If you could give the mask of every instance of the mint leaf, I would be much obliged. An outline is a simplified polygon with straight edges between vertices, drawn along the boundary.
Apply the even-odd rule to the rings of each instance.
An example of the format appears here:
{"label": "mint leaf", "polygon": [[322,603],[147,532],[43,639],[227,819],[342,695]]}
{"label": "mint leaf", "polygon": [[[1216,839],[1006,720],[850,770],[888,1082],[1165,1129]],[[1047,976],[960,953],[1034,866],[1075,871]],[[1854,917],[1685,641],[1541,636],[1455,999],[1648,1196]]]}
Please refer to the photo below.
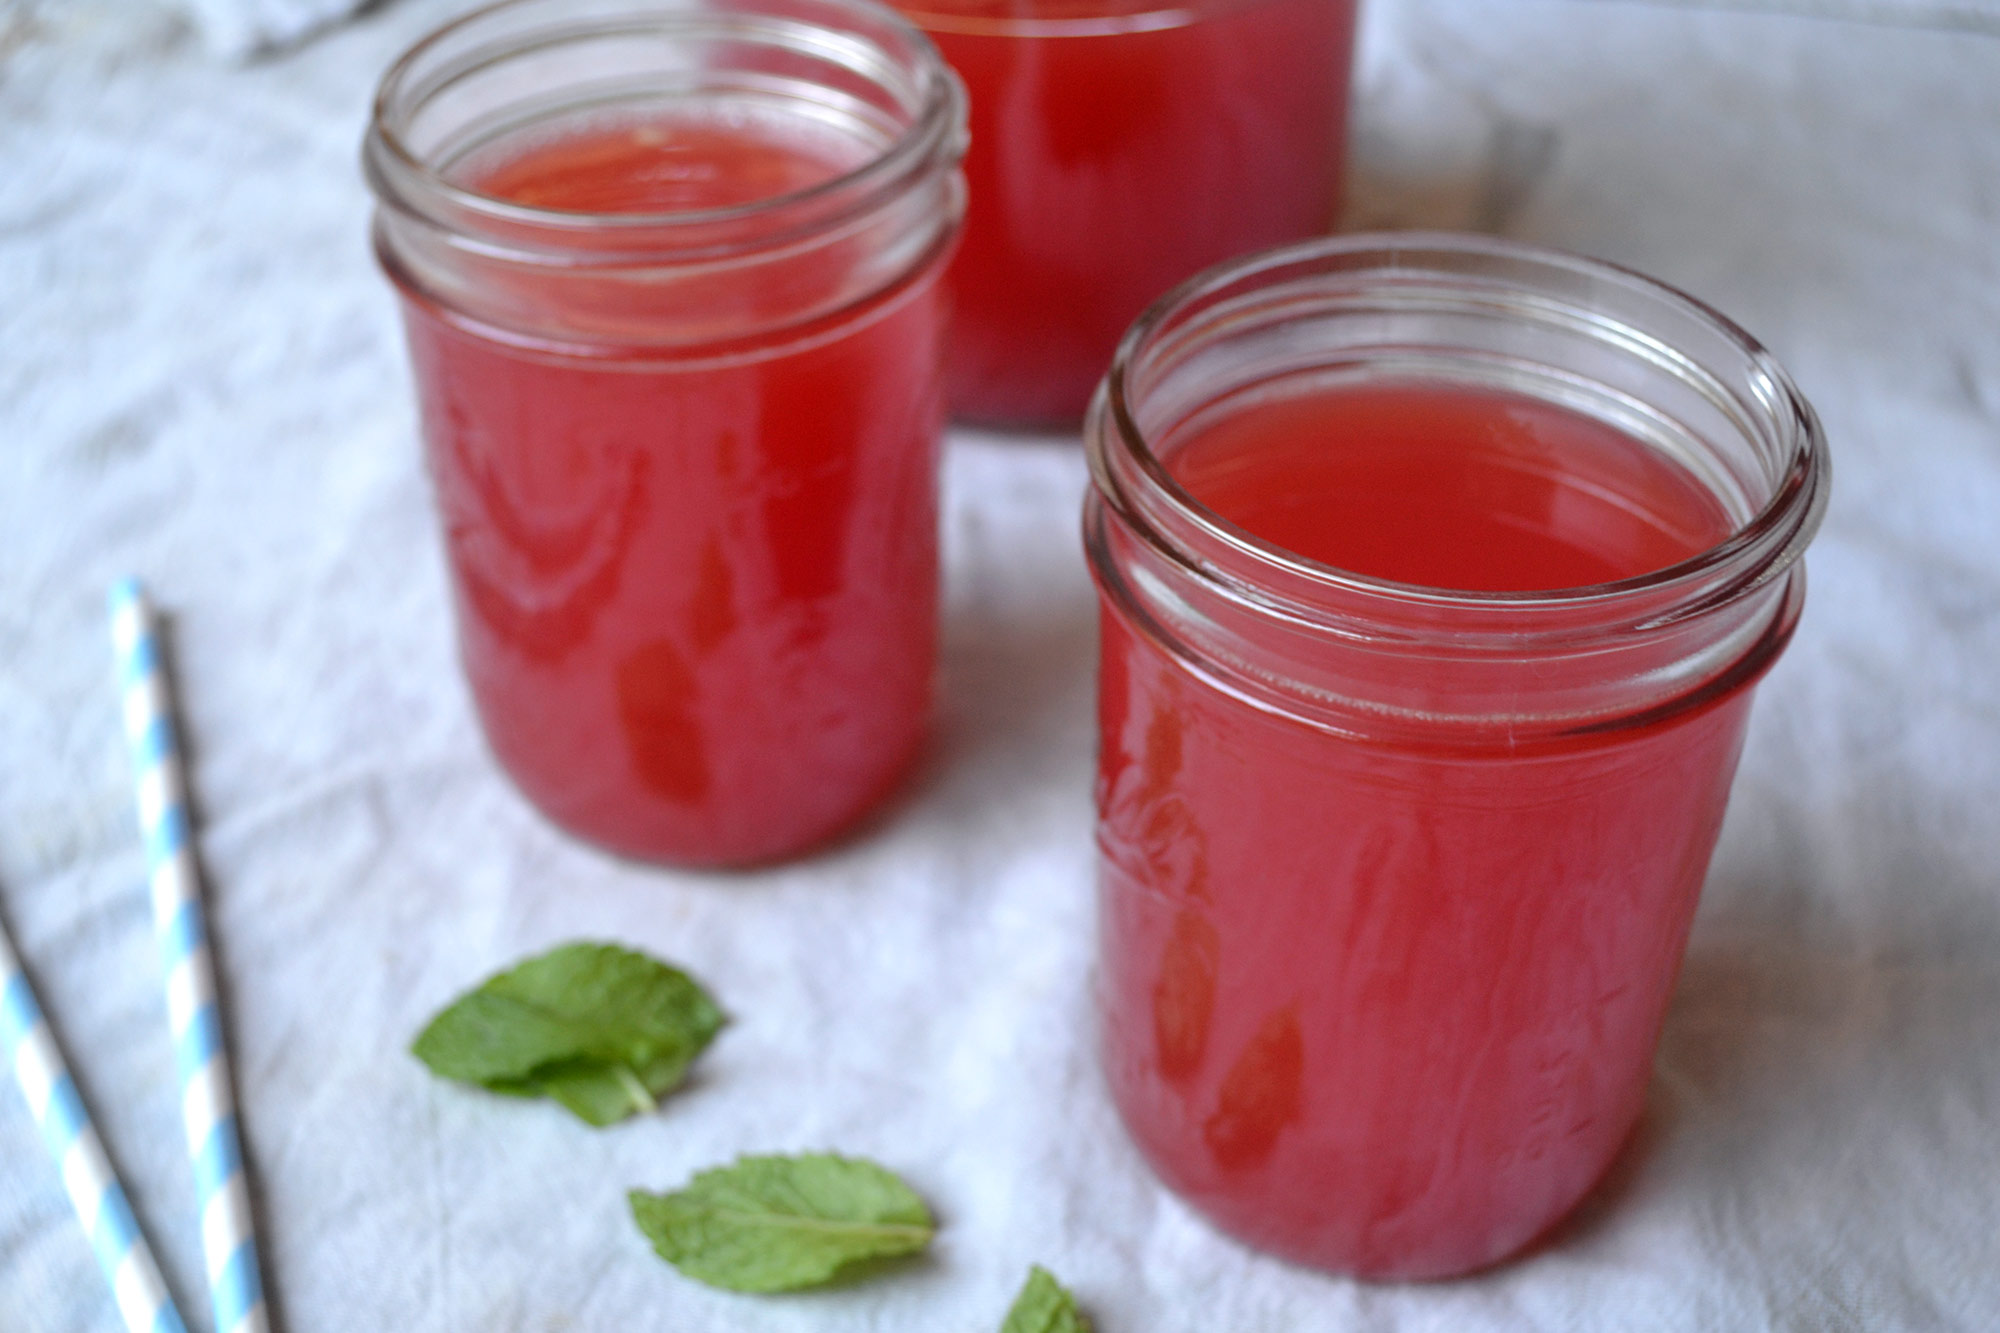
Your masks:
{"label": "mint leaf", "polygon": [[1090,1333],[1090,1322],[1078,1309],[1072,1295],[1044,1267],[1033,1265],[1027,1280],[1006,1317],[1000,1333]]}
{"label": "mint leaf", "polygon": [[743,1292],[785,1291],[826,1284],[858,1261],[911,1254],[926,1248],[935,1227],[925,1203],[895,1175],[869,1162],[823,1154],[741,1157],[732,1165],[699,1173],[680,1191],[661,1195],[633,1190],[628,1197],[636,1223],[662,1257],[688,1276],[712,1286]]}
{"label": "mint leaf", "polygon": [[613,944],[569,943],[488,979],[441,1011],[412,1043],[412,1052],[438,1075],[510,1095],[551,1097],[594,1126],[604,1126],[657,1106],[657,1099],[675,1087],[724,1022],[724,1016],[704,989],[684,972],[654,958]]}

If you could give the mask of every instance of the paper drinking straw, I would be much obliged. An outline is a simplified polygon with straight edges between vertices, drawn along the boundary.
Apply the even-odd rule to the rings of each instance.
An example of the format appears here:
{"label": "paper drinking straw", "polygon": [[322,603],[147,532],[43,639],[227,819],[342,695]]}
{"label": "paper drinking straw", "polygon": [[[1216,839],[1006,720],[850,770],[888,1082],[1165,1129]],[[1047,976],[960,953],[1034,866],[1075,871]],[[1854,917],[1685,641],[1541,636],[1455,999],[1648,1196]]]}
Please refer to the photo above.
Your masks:
{"label": "paper drinking straw", "polygon": [[181,1082],[184,1124],[201,1213],[202,1241],[218,1333],[268,1333],[252,1211],[243,1166],[228,1056],[224,1043],[185,798],[186,788],[151,608],[136,579],[116,583],[109,600],[125,727],[135,771],[139,819],[147,851],[153,912],[165,971],[168,1014]]}
{"label": "paper drinking straw", "polygon": [[185,1333],[185,1326],[164,1285],[159,1269],[139,1229],[123,1189],[116,1178],[6,933],[0,926],[0,1038],[20,1088],[54,1158],[71,1203],[110,1284],[122,1321],[130,1333]]}

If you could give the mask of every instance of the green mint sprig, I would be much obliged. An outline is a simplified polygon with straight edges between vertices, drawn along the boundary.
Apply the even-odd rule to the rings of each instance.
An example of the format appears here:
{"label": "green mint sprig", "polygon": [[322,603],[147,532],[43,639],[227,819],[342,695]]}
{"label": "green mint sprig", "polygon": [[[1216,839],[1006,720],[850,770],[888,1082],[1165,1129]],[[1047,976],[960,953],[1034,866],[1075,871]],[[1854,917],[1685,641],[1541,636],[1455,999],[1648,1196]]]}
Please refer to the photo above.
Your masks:
{"label": "green mint sprig", "polygon": [[763,1293],[795,1290],[831,1283],[857,1262],[914,1254],[926,1248],[936,1227],[924,1201],[892,1173],[872,1163],[823,1153],[792,1156],[745,1156],[729,1166],[700,1172],[682,1190],[662,1195],[633,1190],[628,1197],[635,1221],[662,1258],[693,1279],[731,1291]]}
{"label": "green mint sprig", "polygon": [[689,1066],[714,1038],[726,1019],[707,992],[684,971],[616,944],[569,943],[491,977],[438,1014],[412,1043],[411,1051],[438,1075],[510,1095],[550,1097],[592,1125],[602,1127],[657,1107],[658,1099],[681,1083]]}
{"label": "green mint sprig", "polygon": [[1072,1295],[1050,1272],[1039,1265],[1034,1264],[999,1333],[1091,1333],[1091,1322],[1081,1313]]}

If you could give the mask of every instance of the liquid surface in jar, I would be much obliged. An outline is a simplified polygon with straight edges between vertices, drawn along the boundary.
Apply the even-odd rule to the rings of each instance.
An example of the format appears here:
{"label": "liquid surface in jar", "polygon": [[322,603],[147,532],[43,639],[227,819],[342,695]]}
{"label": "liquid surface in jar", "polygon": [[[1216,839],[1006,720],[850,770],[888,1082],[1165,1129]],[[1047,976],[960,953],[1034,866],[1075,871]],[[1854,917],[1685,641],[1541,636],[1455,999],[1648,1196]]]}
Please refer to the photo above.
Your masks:
{"label": "liquid surface in jar", "polygon": [[1226,417],[1171,448],[1169,470],[1200,503],[1247,532],[1307,559],[1372,578],[1458,591],[1538,591],[1580,587],[1636,577],[1683,561],[1729,537],[1733,525],[1713,496],[1684,468],[1613,426],[1579,412],[1525,395],[1441,384],[1406,383],[1326,389],[1280,398]]}
{"label": "liquid surface in jar", "polygon": [[[1165,1181],[1230,1232],[1298,1262],[1385,1279],[1464,1274],[1520,1250],[1575,1205],[1610,1163],[1642,1111],[1657,1036],[1728,795],[1751,694],[1738,687],[1698,708],[1517,749],[1505,730],[1380,733],[1364,714],[1342,735],[1219,689],[1106,597],[1103,602],[1098,787],[1103,1028],[1108,1081],[1133,1137]],[[1170,474],[1227,521],[1297,554],[1367,575],[1453,589],[1548,589],[1635,576],[1690,557],[1731,531],[1722,506],[1676,464],[1606,424],[1522,396],[1417,383],[1308,393],[1255,405],[1164,445]],[[1408,647],[1378,656],[1330,636],[1314,649],[1357,676],[1386,671],[1404,691],[1452,688],[1440,659]],[[1282,672],[1299,636],[1260,621],[1230,643],[1232,670]],[[1522,662],[1512,699],[1527,707],[1574,674],[1600,670],[1588,654],[1561,663]]]}
{"label": "liquid surface in jar", "polygon": [[[926,729],[934,655],[936,446],[941,427],[942,255],[930,256],[904,281],[855,288],[865,253],[851,240],[765,265],[576,282],[530,269],[490,278],[512,325],[497,333],[405,282],[408,332],[456,591],[462,657],[487,738],[503,766],[535,804],[568,830],[620,853],[673,863],[740,864],[790,854],[834,834],[881,800],[914,758]],[[455,167],[458,184],[540,209],[641,215],[724,208],[807,189],[862,164],[880,145],[795,117],[730,114],[592,124],[485,150]],[[841,294],[807,339],[784,322],[806,291]],[[706,322],[726,332],[727,354],[707,355],[685,332]],[[539,339],[532,330],[574,328],[585,315],[600,334]],[[646,341],[671,328],[671,347]]]}
{"label": "liquid surface in jar", "polygon": [[830,131],[817,133],[768,115],[687,115],[580,127],[533,144],[476,154],[453,173],[464,186],[490,196],[540,209],[601,214],[665,214],[730,207],[772,199],[820,185],[862,164],[865,147],[852,136]]}
{"label": "liquid surface in jar", "polygon": [[1179,5],[1122,0],[898,0],[960,74],[970,96],[965,235],[950,276],[957,305],[947,372],[952,409],[967,420],[1013,424],[1059,423],[1079,418],[1125,327],[1169,287],[1223,258],[1323,231],[1331,224],[1338,188],[1354,20],[1354,0],[1191,0]]}

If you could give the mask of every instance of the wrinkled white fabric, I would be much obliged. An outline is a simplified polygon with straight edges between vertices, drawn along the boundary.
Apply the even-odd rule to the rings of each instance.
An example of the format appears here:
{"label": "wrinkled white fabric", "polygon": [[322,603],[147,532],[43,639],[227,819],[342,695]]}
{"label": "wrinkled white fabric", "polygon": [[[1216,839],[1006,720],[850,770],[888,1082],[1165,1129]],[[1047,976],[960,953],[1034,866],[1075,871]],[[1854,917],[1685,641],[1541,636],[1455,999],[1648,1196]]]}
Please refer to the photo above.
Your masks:
{"label": "wrinkled white fabric", "polygon": [[239,59],[283,49],[364,8],[371,0],[157,0],[186,15],[196,24],[210,49],[224,58]]}
{"label": "wrinkled white fabric", "polygon": [[[913,788],[862,835],[806,861],[749,875],[689,875],[616,863],[555,833],[506,785],[482,749],[454,663],[439,552],[389,292],[370,264],[355,149],[375,75],[452,4],[404,0],[264,63],[222,68],[168,30],[126,31],[116,0],[74,0],[0,32],[0,902],[192,1324],[206,1328],[196,1222],[113,694],[101,599],[114,574],[140,572],[169,611],[274,1304],[291,1333],[393,1330],[952,1331],[994,1329],[1031,1261],[1060,1272],[1110,1333],[1276,1333],[1280,1330],[1991,1329],[2000,1325],[2000,337],[2000,40],[1934,29],[1596,0],[1377,0],[1368,15],[1351,178],[1353,224],[1481,227],[1635,264],[1736,316],[1786,360],[1827,421],[1837,476],[1799,638],[1766,683],[1640,1132],[1605,1185],[1545,1249],[1486,1276],[1432,1287],[1371,1287],[1286,1267],[1222,1239],[1148,1177],[1109,1110],[1090,1047],[1093,604],[1074,533],[1084,472],[1074,444],[955,435],[948,457],[946,651],[936,752]],[[683,962],[711,984],[735,1021],[663,1114],[593,1133],[554,1109],[438,1083],[403,1052],[411,1033],[456,990],[525,953],[573,936],[615,937]],[[627,1186],[665,1187],[738,1152],[822,1147],[877,1157],[924,1191],[944,1223],[931,1258],[865,1287],[759,1300],[703,1290],[653,1259],[624,1214]],[[20,1098],[0,1088],[0,1326],[13,1333],[112,1329],[117,1318]]]}

